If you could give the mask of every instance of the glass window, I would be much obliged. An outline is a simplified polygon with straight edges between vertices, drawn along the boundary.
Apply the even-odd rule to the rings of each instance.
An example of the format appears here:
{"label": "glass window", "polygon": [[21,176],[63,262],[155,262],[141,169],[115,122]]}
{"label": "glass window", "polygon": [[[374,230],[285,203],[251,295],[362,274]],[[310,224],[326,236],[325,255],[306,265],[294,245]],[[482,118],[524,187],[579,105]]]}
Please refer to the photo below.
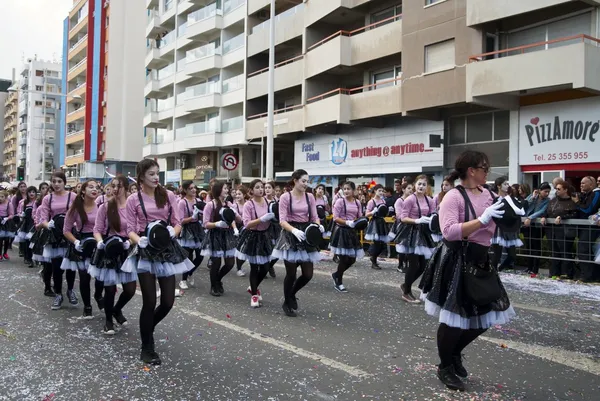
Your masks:
{"label": "glass window", "polygon": [[455,66],[455,42],[453,38],[445,41],[429,45],[425,47],[425,72],[428,73],[439,71],[452,68]]}
{"label": "glass window", "polygon": [[425,4],[426,6],[429,5],[434,4],[442,0],[425,0]]}
{"label": "glass window", "polygon": [[[395,78],[394,73],[394,69],[390,69],[390,70],[378,72],[379,73],[372,73],[372,84],[374,84],[373,89],[379,89],[390,86],[394,86],[394,82],[385,82],[390,81]],[[378,84],[383,81],[385,83]]]}
{"label": "glass window", "polygon": [[471,115],[467,116],[466,120],[467,128],[467,143],[493,141],[493,113],[486,113],[482,114]]}
{"label": "glass window", "polygon": [[509,111],[494,112],[494,140],[508,140],[510,135],[509,120],[510,122],[510,115]]}
{"label": "glass window", "polygon": [[36,76],[41,77],[43,77],[44,76],[44,72],[41,70],[36,70],[35,72]]}
{"label": "glass window", "polygon": [[449,119],[449,145],[460,144],[465,144],[465,117],[455,117]]}
{"label": "glass window", "polygon": [[43,86],[36,85],[35,88],[36,91],[43,91]]}

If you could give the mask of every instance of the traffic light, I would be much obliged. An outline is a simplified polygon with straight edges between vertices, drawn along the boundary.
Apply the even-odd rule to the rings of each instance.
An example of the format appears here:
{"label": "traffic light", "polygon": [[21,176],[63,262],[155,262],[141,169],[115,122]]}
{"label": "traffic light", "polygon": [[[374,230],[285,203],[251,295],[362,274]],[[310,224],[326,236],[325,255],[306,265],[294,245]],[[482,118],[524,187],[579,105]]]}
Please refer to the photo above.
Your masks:
{"label": "traffic light", "polygon": [[24,167],[17,167],[17,180],[20,181],[24,181],[25,177],[24,172]]}

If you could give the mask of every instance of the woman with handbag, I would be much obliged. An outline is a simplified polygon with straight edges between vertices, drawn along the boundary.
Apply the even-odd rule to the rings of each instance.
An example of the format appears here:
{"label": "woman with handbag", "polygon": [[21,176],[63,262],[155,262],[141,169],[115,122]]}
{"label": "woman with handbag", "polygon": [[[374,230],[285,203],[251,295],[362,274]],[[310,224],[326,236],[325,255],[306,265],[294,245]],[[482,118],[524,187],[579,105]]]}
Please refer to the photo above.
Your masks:
{"label": "woman with handbag", "polygon": [[[195,266],[190,271],[183,273],[179,286],[183,291],[189,288],[188,284],[193,286],[193,274],[204,258],[200,253],[201,246],[204,239],[204,229],[201,222],[201,217],[202,211],[196,206],[199,200],[197,197],[197,189],[192,181],[185,181],[182,186],[183,196],[179,201],[178,205],[179,213],[182,219],[181,223],[182,229],[178,240],[180,245],[188,252],[188,257]],[[198,255],[194,260],[194,251]]]}
{"label": "woman with handbag", "polygon": [[[159,164],[151,159],[144,159],[136,165],[138,192],[129,196],[126,203],[127,231],[129,239],[136,246],[129,250],[129,255],[120,270],[127,273],[137,272],[142,296],[142,305],[139,322],[140,326],[141,346],[140,359],[145,363],[156,365],[161,364],[161,359],[155,350],[154,333],[156,326],[168,315],[174,304],[176,281],[176,275],[189,271],[193,266],[184,250],[175,239],[181,231],[181,220],[176,206],[177,202],[176,195],[159,185]],[[156,284],[157,278],[161,290],[160,297],[160,305],[156,307],[157,299]]]}
{"label": "woman with handbag", "polygon": [[439,317],[437,336],[438,351],[441,361],[437,371],[438,378],[450,389],[465,391],[465,385],[460,378],[466,378],[468,374],[462,362],[462,350],[493,325],[507,323],[515,314],[497,272],[491,267],[488,252],[495,226],[492,219],[503,216],[502,202],[494,202],[493,194],[481,186],[486,183],[490,162],[484,153],[470,150],[462,153],[456,160],[455,169],[450,175],[450,181],[461,180],[461,184],[447,193],[440,206],[440,224],[444,237],[442,245],[436,248],[426,269],[419,287],[422,291],[421,298],[425,300],[425,309],[428,314]]}
{"label": "woman with handbag", "polygon": [[[121,310],[135,296],[137,273],[134,269],[131,273],[122,272],[121,267],[127,256],[127,252],[131,246],[127,234],[127,219],[126,204],[129,193],[128,189],[129,180],[122,175],[117,175],[107,186],[107,194],[110,187],[111,198],[99,207],[93,231],[97,244],[96,253],[88,271],[96,280],[104,283],[104,306],[106,322],[102,334],[110,336],[115,334],[113,318],[120,326],[125,326],[128,322]],[[122,285],[122,291],[115,306],[114,302],[118,283]]]}
{"label": "woman with handbag", "polygon": [[371,264],[371,268],[377,270],[382,270],[377,261],[378,258],[385,248],[389,232],[386,225],[385,218],[387,215],[387,210],[385,211],[385,215],[381,215],[377,208],[386,203],[383,197],[384,195],[384,189],[381,184],[377,184],[372,189],[374,196],[367,204],[365,216],[370,219],[369,223],[365,231],[365,239],[368,241],[372,241],[369,251]]}

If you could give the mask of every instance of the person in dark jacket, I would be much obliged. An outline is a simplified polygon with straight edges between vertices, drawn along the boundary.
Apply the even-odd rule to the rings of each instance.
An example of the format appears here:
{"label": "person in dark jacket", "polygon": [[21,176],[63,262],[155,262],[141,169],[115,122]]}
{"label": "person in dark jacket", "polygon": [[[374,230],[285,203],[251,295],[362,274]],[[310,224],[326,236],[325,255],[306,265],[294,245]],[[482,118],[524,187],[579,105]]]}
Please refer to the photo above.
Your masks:
{"label": "person in dark jacket", "polygon": [[532,224],[535,219],[543,217],[548,205],[549,201],[548,197],[551,189],[549,183],[545,182],[540,185],[539,190],[534,191],[527,199],[526,220],[524,221],[522,229],[529,252],[527,273],[533,274],[537,274],[539,270],[539,265],[541,253],[541,242],[543,235],[543,231],[541,225]]}
{"label": "person in dark jacket", "polygon": [[[600,278],[600,268],[597,264],[588,262],[593,260],[593,253],[595,242],[600,236],[600,226],[593,224],[579,226],[578,233],[578,249],[579,267],[581,271],[581,281],[586,282],[598,281]],[[596,183],[593,177],[589,176],[583,178],[581,182],[581,194],[575,200],[578,206],[578,217],[581,219],[587,219],[597,213],[600,207],[600,189],[596,188]]]}
{"label": "person in dark jacket", "polygon": [[556,184],[556,196],[549,203],[541,222],[543,226],[547,225],[546,232],[546,236],[551,243],[552,257],[550,268],[550,277],[555,278],[572,279],[574,274],[574,266],[572,250],[575,238],[577,233],[575,227],[564,224],[564,220],[575,218],[578,212],[577,204],[572,200],[573,192],[573,188],[567,183],[562,181]]}

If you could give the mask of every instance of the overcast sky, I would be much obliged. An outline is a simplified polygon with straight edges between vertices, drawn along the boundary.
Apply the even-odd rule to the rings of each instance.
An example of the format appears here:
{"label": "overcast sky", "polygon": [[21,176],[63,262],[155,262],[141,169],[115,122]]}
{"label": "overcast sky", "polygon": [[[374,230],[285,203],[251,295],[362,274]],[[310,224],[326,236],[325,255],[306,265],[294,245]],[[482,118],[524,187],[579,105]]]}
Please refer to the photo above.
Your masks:
{"label": "overcast sky", "polygon": [[23,58],[34,57],[37,53],[38,59],[60,61],[62,54],[63,22],[73,4],[73,0],[0,0],[0,7],[2,18],[0,25],[0,78],[7,79],[12,79],[12,68],[17,68],[17,74]]}

